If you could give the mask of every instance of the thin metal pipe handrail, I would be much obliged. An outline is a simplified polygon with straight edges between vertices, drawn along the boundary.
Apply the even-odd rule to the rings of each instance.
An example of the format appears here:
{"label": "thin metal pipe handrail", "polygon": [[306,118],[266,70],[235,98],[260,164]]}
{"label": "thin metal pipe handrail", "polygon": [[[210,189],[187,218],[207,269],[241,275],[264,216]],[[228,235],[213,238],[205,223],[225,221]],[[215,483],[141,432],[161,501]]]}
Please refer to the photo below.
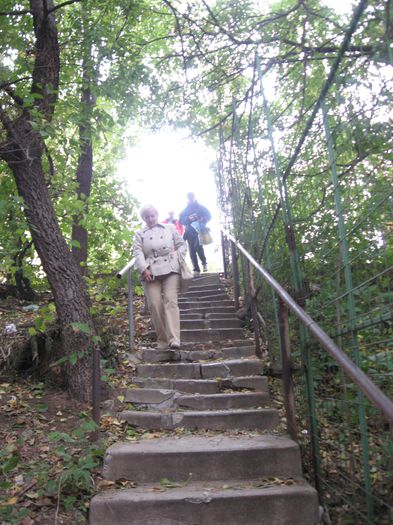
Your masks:
{"label": "thin metal pipe handrail", "polygon": [[133,309],[133,297],[132,274],[132,270],[135,264],[136,259],[134,256],[115,276],[120,279],[127,273],[128,293],[128,314],[129,336],[129,346],[131,352],[134,347],[135,335],[135,331]]}
{"label": "thin metal pipe handrail", "polygon": [[253,265],[289,308],[315,337],[319,341],[321,345],[337,362],[344,371],[353,381],[370,401],[375,406],[380,410],[391,424],[393,424],[393,403],[373,382],[334,342],[328,335],[303,309],[278,282],[274,277],[261,266],[233,235],[223,228],[220,229],[223,233]]}
{"label": "thin metal pipe handrail", "polygon": [[120,279],[121,278],[123,277],[126,272],[132,269],[135,263],[136,259],[135,257],[134,257],[116,274],[116,277]]}

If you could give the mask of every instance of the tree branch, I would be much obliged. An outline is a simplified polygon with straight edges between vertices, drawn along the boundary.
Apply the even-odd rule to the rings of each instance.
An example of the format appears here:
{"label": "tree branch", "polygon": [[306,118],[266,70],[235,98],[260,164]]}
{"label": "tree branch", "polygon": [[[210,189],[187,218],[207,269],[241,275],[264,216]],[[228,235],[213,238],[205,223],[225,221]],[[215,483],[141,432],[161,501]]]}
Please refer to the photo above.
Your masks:
{"label": "tree branch", "polygon": [[53,9],[53,0],[30,0],[30,4],[33,15],[34,23],[34,31],[36,40],[35,49],[35,61],[33,71],[33,81],[30,93],[40,95],[35,104],[38,109],[43,112],[49,121],[52,117],[58,94],[60,63],[60,56],[56,21],[53,14],[49,14],[49,10]]}
{"label": "tree branch", "polygon": [[47,10],[48,14],[50,14],[63,7],[67,5],[73,4],[79,2],[83,1],[81,0],[68,0],[64,2],[53,7]]}
{"label": "tree branch", "polygon": [[2,12],[0,12],[0,16],[22,16],[26,14],[31,14],[31,10],[22,10],[18,11]]}
{"label": "tree branch", "polygon": [[22,107],[24,106],[24,102],[22,98],[16,94],[9,84],[7,85],[0,86],[0,88],[4,91],[15,101],[18,106]]}

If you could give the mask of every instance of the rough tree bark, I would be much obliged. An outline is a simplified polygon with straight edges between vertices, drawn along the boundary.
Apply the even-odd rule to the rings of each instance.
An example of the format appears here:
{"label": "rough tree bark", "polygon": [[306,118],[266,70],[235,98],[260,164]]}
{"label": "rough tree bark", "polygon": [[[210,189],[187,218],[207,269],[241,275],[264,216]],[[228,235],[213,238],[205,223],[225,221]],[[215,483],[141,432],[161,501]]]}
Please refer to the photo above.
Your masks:
{"label": "rough tree bark", "polygon": [[72,247],[72,255],[79,268],[82,275],[87,275],[88,239],[88,231],[80,222],[88,212],[88,198],[90,197],[93,171],[92,132],[92,124],[91,126],[92,113],[95,103],[91,88],[92,65],[91,52],[91,46],[89,45],[83,60],[83,68],[81,100],[81,106],[83,109],[83,120],[79,127],[80,152],[76,174],[78,184],[77,191],[77,197],[85,204],[82,212],[74,216],[72,230],[72,241],[74,241]]}
{"label": "rough tree bark", "polygon": [[[65,372],[69,391],[73,396],[83,400],[88,400],[90,396],[91,356],[91,339],[94,329],[89,310],[89,301],[84,281],[60,230],[47,187],[42,161],[44,144],[36,123],[51,121],[57,98],[60,65],[57,29],[52,0],[30,0],[30,10],[34,20],[35,46],[35,59],[31,92],[37,95],[33,113],[8,86],[6,91],[12,101],[7,108],[0,107],[0,120],[3,126],[1,133],[0,156],[8,165],[14,176],[19,193],[24,200],[26,216],[34,244],[48,278],[54,297],[62,333],[62,339],[65,356],[76,352],[81,356],[75,365],[67,364]],[[90,335],[73,328],[73,322],[86,323],[90,329]]]}

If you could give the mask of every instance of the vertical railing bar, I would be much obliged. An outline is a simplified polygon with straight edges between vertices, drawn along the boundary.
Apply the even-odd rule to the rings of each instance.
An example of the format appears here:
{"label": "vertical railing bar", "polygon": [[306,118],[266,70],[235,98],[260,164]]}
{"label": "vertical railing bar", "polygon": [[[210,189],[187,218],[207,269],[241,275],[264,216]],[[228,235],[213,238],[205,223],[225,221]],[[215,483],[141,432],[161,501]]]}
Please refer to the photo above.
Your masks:
{"label": "vertical railing bar", "polygon": [[226,240],[223,233],[221,231],[221,240],[222,256],[223,264],[224,278],[227,279],[228,277],[228,270],[226,252]]}
{"label": "vertical railing bar", "polygon": [[[353,353],[353,359],[357,366],[361,367],[360,358],[360,350],[357,332],[355,329],[357,317],[351,266],[349,263],[349,248],[347,238],[345,222],[343,215],[339,180],[337,175],[336,158],[335,150],[332,138],[326,105],[325,101],[321,101],[321,107],[325,136],[328,153],[329,164],[334,191],[335,210],[338,221],[338,228],[340,252],[343,266],[346,291],[348,315],[350,324]],[[362,392],[358,390],[357,395],[359,404],[358,409],[359,424],[361,432],[362,458],[366,497],[367,513],[368,517],[372,522],[374,517],[372,492],[370,469],[369,446],[368,442],[366,417],[364,399]]]}
{"label": "vertical railing bar", "polygon": [[[286,177],[281,175],[279,162],[276,151],[273,126],[268,101],[266,97],[263,82],[263,78],[258,53],[256,59],[260,88],[268,135],[270,143],[274,169],[280,201],[282,213],[282,218],[287,246],[289,251],[291,271],[298,302],[305,307],[304,283],[293,225],[292,211],[288,196]],[[311,433],[312,458],[315,477],[315,483],[321,503],[323,502],[323,493],[321,483],[321,463],[317,413],[316,410],[314,380],[311,362],[311,356],[307,339],[307,332],[303,324],[299,324],[299,330],[300,348],[303,362],[309,412],[308,416]]]}
{"label": "vertical railing bar", "polygon": [[298,435],[296,417],[294,386],[292,374],[292,364],[289,329],[288,312],[287,307],[281,298],[279,298],[279,325],[280,343],[283,378],[283,390],[284,400],[288,431],[291,437],[294,441],[298,442]]}
{"label": "vertical railing bar", "polygon": [[239,297],[240,299],[240,293],[239,272],[237,260],[236,246],[231,242],[231,250],[232,272],[233,287],[234,301],[234,305],[236,310],[238,310],[240,306]]}
{"label": "vertical railing bar", "polygon": [[92,439],[96,441],[99,437],[100,417],[101,388],[100,355],[100,347],[96,342],[93,347],[92,388],[93,421],[97,424],[97,429],[93,432]]}
{"label": "vertical railing bar", "polygon": [[250,299],[251,315],[253,320],[254,328],[255,349],[255,353],[257,357],[262,357],[262,352],[260,340],[260,336],[258,316],[254,282],[253,277],[253,270],[251,267],[250,262],[246,258],[246,269],[249,286]]}
{"label": "vertical railing bar", "polygon": [[130,267],[127,272],[128,294],[128,313],[129,335],[129,348],[132,353],[134,346],[134,342],[135,338],[134,327],[133,303],[133,296],[132,275],[132,271]]}

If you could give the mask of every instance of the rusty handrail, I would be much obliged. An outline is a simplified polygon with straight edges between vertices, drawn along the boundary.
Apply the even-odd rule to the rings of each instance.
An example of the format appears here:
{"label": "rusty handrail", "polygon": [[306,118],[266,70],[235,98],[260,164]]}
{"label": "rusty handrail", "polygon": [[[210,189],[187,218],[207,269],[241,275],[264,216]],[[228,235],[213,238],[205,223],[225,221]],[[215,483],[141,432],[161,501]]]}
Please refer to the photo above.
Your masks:
{"label": "rusty handrail", "polygon": [[221,228],[222,233],[228,238],[259,272],[265,280],[275,291],[280,298],[314,336],[325,350],[333,357],[338,364],[360,389],[371,402],[376,407],[381,411],[389,422],[393,425],[393,402],[378,387],[334,342],[322,328],[303,309],[290,295],[274,278],[271,274],[259,264],[231,233],[224,228]]}

